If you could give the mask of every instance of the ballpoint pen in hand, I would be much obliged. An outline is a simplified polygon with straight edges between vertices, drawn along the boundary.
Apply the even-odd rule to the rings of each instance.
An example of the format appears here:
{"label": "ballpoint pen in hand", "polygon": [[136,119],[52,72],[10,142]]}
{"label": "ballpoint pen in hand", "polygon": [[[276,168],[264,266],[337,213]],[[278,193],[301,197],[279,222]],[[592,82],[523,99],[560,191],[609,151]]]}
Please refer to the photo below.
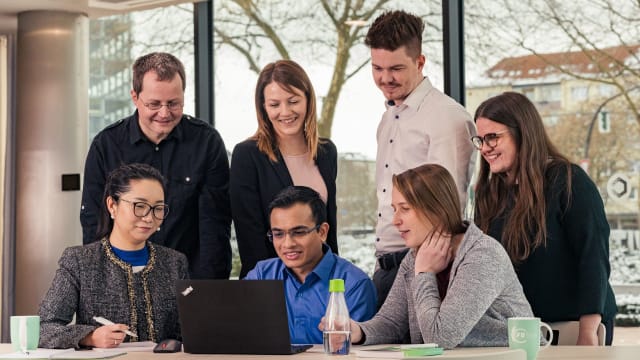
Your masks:
{"label": "ballpoint pen in hand", "polygon": [[[111,321],[105,318],[98,316],[94,316],[93,319],[97,322],[103,325],[113,325],[115,324]],[[134,333],[128,330],[124,330],[124,333],[132,337],[136,337],[137,339],[137,335]]]}

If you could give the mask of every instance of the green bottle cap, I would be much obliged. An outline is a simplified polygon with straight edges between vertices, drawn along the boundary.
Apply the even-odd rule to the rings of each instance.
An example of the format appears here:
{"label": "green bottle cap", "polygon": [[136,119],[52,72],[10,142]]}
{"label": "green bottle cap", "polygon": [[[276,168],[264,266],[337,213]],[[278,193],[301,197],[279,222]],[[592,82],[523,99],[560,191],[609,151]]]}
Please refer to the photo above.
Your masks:
{"label": "green bottle cap", "polygon": [[344,280],[342,279],[331,279],[330,281],[329,288],[329,292],[344,292],[345,290],[344,284]]}

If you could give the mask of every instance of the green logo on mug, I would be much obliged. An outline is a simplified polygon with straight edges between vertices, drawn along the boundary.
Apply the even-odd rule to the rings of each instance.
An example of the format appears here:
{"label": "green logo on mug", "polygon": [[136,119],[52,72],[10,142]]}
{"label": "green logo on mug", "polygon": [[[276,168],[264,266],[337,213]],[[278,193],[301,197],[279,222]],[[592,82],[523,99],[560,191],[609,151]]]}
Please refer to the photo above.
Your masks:
{"label": "green logo on mug", "polygon": [[[551,329],[547,324],[541,322],[539,318],[531,317],[515,317],[508,320],[509,347],[512,349],[521,349],[525,351],[527,355],[527,360],[535,360],[540,349],[541,335],[540,327],[542,326],[546,327],[553,336]],[[550,339],[545,348],[550,345],[552,339]]]}
{"label": "green logo on mug", "polygon": [[513,342],[519,343],[521,344],[526,343],[527,339],[527,337],[526,330],[522,328],[514,327],[511,332],[511,338]]}

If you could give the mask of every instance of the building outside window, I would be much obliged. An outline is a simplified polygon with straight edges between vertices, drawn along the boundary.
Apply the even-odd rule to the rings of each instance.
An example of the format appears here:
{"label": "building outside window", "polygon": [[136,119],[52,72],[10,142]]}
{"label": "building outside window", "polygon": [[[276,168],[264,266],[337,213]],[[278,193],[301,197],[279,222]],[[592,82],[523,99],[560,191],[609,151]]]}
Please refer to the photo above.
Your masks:
{"label": "building outside window", "polygon": [[[569,3],[525,2],[506,0],[502,7],[490,2],[465,2],[465,13],[468,17],[465,24],[467,79],[467,110],[472,113],[489,94],[498,91],[520,91],[532,100],[541,114],[551,140],[572,162],[582,165],[596,185],[602,197],[611,230],[610,242],[611,282],[614,286],[620,312],[616,321],[618,325],[640,324],[640,257],[639,203],[637,194],[640,181],[638,162],[640,158],[640,147],[637,140],[640,136],[640,116],[637,105],[640,101],[638,70],[638,58],[640,51],[637,20],[618,15],[637,10],[639,5],[621,2],[581,0]],[[573,15],[578,12],[584,15],[578,18]],[[617,178],[625,179],[623,184]]]}

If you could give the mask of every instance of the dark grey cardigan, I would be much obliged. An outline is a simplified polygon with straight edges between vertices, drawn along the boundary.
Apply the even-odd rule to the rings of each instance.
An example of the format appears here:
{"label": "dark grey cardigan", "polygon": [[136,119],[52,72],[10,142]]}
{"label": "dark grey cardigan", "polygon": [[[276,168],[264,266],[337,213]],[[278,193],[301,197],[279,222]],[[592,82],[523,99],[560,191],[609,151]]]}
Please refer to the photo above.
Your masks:
{"label": "dark grey cardigan", "polygon": [[[102,316],[114,322],[129,325],[131,331],[138,334],[138,341],[159,341],[166,338],[179,338],[180,334],[174,281],[188,277],[188,264],[184,255],[174,250],[147,242],[150,252],[150,259],[143,270],[134,274],[131,267],[116,257],[107,241],[103,240],[83,246],[69,247],[63,252],[52,284],[40,306],[39,312],[41,325],[39,346],[45,348],[78,348],[80,340],[100,325],[93,320],[93,316]],[[70,324],[75,313],[75,324]],[[127,336],[126,341],[137,341]]]}

